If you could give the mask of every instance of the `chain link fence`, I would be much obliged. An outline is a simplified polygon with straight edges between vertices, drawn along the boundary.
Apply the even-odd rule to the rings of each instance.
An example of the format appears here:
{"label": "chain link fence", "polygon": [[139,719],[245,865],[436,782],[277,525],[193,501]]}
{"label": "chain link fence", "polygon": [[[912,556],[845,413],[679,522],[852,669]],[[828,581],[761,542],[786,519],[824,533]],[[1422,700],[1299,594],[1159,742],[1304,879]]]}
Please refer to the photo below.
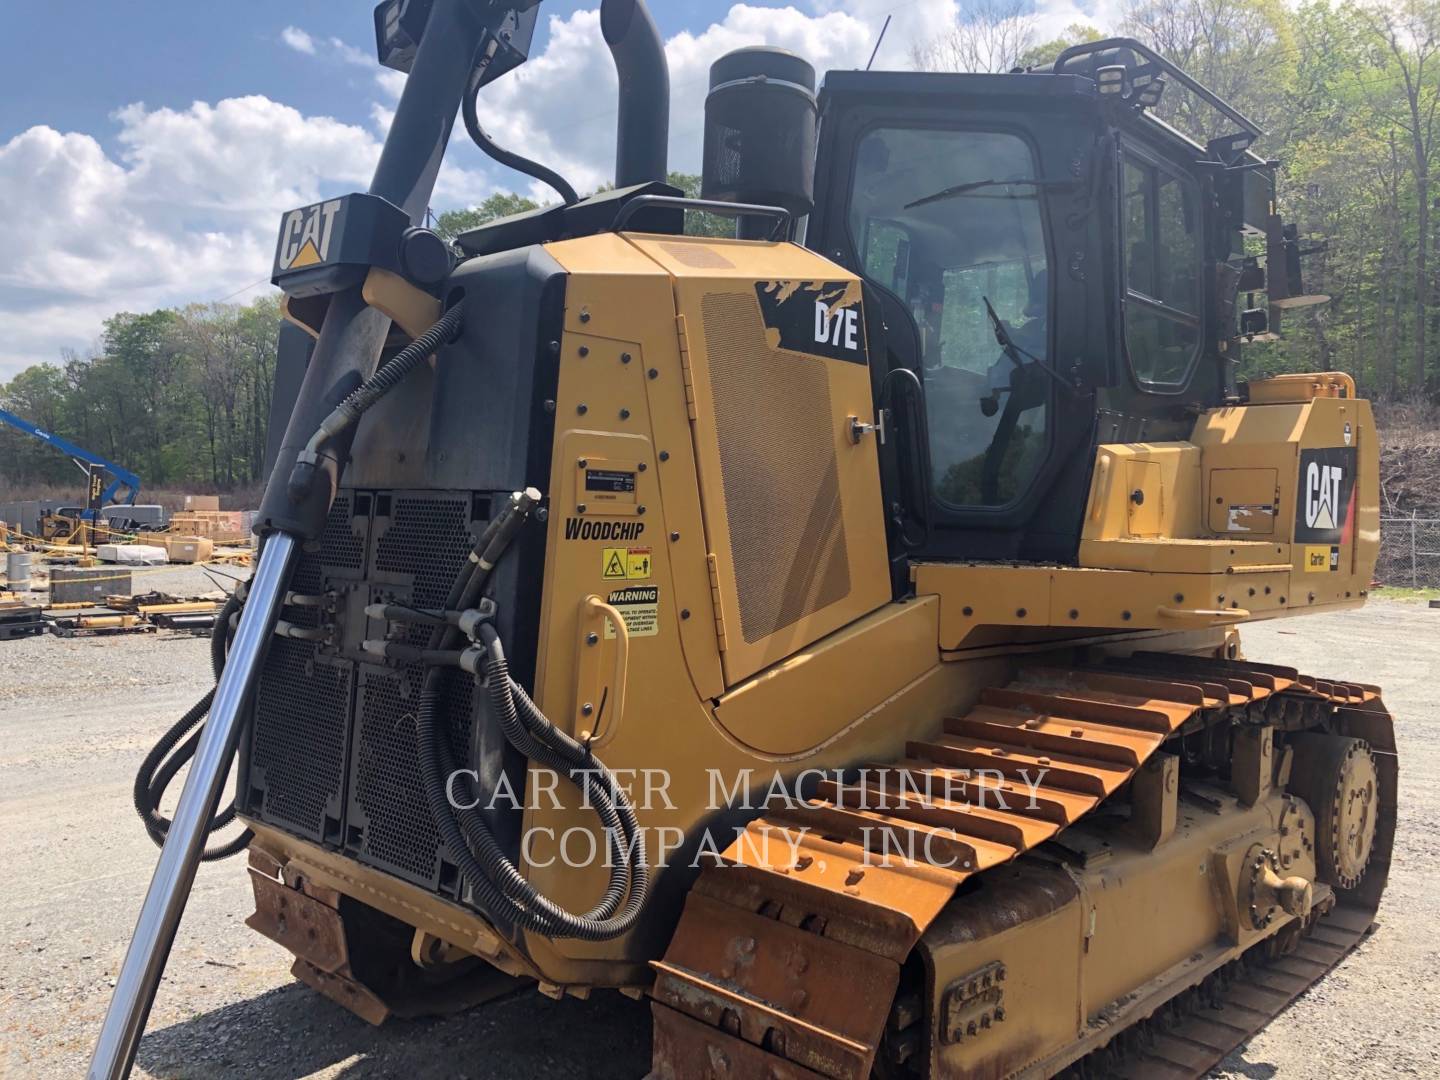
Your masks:
{"label": "chain link fence", "polygon": [[1381,519],[1381,548],[1375,573],[1376,579],[1381,585],[1403,588],[1440,588],[1440,518],[1404,518],[1392,517]]}

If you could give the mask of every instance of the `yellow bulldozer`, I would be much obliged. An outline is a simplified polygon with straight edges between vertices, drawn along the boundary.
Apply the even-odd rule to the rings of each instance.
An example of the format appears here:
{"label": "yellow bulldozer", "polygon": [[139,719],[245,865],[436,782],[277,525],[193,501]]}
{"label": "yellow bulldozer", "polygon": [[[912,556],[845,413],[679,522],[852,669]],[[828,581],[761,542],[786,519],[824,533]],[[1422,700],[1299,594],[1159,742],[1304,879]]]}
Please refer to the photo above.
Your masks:
{"label": "yellow bulldozer", "polygon": [[[247,851],[257,908],[248,923],[295,954],[294,975],[371,1021],[475,1003],[529,984],[555,997],[615,990],[652,1002],[654,1078],[1198,1076],[1287,1005],[1366,934],[1382,896],[1395,825],[1396,745],[1378,689],[1242,658],[1239,624],[1362,605],[1378,551],[1377,435],[1370,407],[1343,372],[1239,379],[1240,351],[1305,302],[1298,235],[1275,207],[1274,164],[1250,149],[1261,131],[1229,104],[1140,43],[1116,38],[1066,49],[1047,67],[1004,74],[828,73],[776,48],[740,49],[714,63],[706,105],[702,199],[667,186],[668,80],[660,38],[642,0],[604,0],[600,22],[620,84],[616,187],[584,199],[556,172],[495,144],[480,124],[484,86],[524,62],[539,9],[535,1],[387,0],[375,12],[380,61],[409,75],[370,190],[286,213],[273,264],[288,318],[314,341],[258,521],[263,546],[251,582],[229,602],[213,641],[217,687],[165,735],[136,778],[136,803],[162,854],[93,1059],[92,1076],[127,1073],[199,859]],[[456,112],[483,151],[556,190],[555,204],[443,239],[421,223]],[[1201,142],[1158,117],[1164,91],[1192,95],[1219,133]],[[734,237],[687,235],[695,212],[734,218]],[[173,821],[158,810],[165,785],[191,762]],[[205,850],[206,838],[236,819],[245,832]],[[216,808],[238,752],[234,801]]]}

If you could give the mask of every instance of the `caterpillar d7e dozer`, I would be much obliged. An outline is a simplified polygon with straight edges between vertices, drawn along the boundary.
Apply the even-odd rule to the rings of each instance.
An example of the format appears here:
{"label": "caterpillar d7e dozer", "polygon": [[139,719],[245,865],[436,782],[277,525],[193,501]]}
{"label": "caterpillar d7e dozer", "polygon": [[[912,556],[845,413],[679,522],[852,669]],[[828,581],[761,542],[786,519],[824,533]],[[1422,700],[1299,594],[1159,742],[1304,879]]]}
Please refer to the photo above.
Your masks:
{"label": "caterpillar d7e dozer", "polygon": [[[1370,408],[1344,373],[1238,380],[1239,349],[1303,302],[1296,235],[1274,209],[1274,165],[1251,152],[1256,126],[1168,62],[1130,40],[1073,47],[1045,69],[1005,74],[829,73],[777,49],[742,49],[715,62],[705,116],[703,200],[684,199],[665,180],[669,82],[656,29],[640,0],[605,0],[600,21],[620,74],[617,188],[582,199],[555,172],[495,145],[479,124],[483,86],[525,60],[538,8],[479,0],[390,0],[375,13],[381,60],[410,74],[370,190],[287,213],[274,262],[288,317],[316,340],[264,502],[258,567],[214,639],[218,686],[157,745],[137,781],[137,803],[162,852],[93,1062],[95,1076],[128,1070],[198,859],[248,849],[257,930],[294,952],[296,976],[370,1020],[473,1003],[524,984],[579,997],[610,987],[652,1001],[654,1077],[1199,1075],[1342,958],[1370,927],[1385,882],[1395,822],[1396,745],[1378,689],[1242,659],[1237,624],[1361,605],[1377,553],[1377,437]],[[490,155],[556,187],[562,202],[445,240],[419,227],[455,113]],[[1198,99],[1222,134],[1201,144],[1153,115],[1165,87]],[[735,239],[684,235],[685,213],[735,216]],[[158,813],[159,794],[186,758],[191,770],[172,822]],[[237,816],[248,831],[205,852],[206,836]],[[217,812],[228,764],[239,751],[235,803]]]}

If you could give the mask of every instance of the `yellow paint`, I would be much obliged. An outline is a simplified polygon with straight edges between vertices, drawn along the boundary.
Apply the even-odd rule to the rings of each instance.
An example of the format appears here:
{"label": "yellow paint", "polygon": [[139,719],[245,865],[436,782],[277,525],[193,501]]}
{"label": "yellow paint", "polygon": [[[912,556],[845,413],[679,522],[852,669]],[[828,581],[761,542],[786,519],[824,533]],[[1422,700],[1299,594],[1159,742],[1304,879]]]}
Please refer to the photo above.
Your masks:
{"label": "yellow paint", "polygon": [[319,264],[323,261],[313,241],[307,239],[287,269],[294,270]]}
{"label": "yellow paint", "polygon": [[632,548],[627,550],[626,559],[626,578],[632,580],[641,580],[650,578],[651,560],[651,553],[649,548],[640,549]]}

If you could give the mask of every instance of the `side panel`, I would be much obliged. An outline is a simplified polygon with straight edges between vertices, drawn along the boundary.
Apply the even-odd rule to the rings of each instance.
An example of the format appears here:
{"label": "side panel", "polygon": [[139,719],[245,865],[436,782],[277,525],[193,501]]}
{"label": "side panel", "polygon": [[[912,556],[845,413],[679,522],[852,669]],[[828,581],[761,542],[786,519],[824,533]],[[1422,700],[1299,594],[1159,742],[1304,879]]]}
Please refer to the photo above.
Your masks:
{"label": "side panel", "polygon": [[1350,397],[1353,387],[1343,375],[1332,385],[1319,375],[1304,377],[1322,390],[1306,390],[1308,382],[1286,382],[1287,393],[1257,382],[1261,402],[1209,410],[1199,417],[1188,442],[1108,443],[1098,447],[1078,566],[1012,566],[918,562],[912,574],[919,595],[939,594],[941,647],[948,650],[988,640],[976,635],[984,627],[1015,626],[1106,628],[1119,630],[1201,628],[1359,605],[1368,593],[1379,545],[1378,450],[1370,403]]}
{"label": "side panel", "polygon": [[854,434],[854,423],[875,420],[858,279],[811,253],[789,244],[763,245],[681,238],[637,238],[632,241],[672,275],[694,405],[693,427],[713,584],[719,603],[726,684],[732,685],[887,602],[890,594],[875,436]]}

